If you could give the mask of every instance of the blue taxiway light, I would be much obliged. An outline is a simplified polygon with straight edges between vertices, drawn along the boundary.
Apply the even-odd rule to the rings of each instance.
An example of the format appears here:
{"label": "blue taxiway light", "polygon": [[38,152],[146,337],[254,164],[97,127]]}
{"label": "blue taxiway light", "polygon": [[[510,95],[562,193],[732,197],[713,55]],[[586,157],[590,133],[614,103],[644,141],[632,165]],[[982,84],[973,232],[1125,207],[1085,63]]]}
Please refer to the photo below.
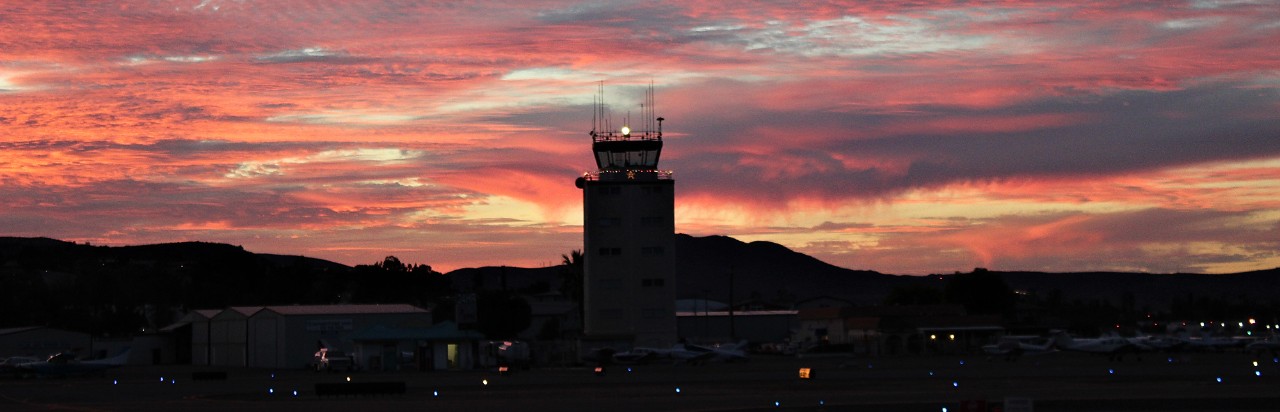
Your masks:
{"label": "blue taxiway light", "polygon": [[1115,373],[1114,369],[1108,369],[1108,373],[1110,374],[1114,374]]}
{"label": "blue taxiway light", "polygon": [[964,360],[960,360],[959,363],[961,365],[965,365],[965,361]]}
{"label": "blue taxiway light", "polygon": [[1255,376],[1259,376],[1259,377],[1261,376],[1261,372],[1259,371],[1255,371]]}
{"label": "blue taxiway light", "polygon": [[958,381],[953,381],[952,383],[953,387],[958,387]]}
{"label": "blue taxiway light", "polygon": [[775,401],[774,404],[775,407],[780,407],[780,401]]}
{"label": "blue taxiway light", "polygon": [[439,392],[437,391],[433,391],[433,397],[437,397],[439,396]]}
{"label": "blue taxiway light", "polygon": [[1217,377],[1216,380],[1216,382],[1220,383],[1224,380],[1220,377]]}
{"label": "blue taxiway light", "polygon": [[274,388],[269,388],[268,391],[269,394],[274,394]]}
{"label": "blue taxiway light", "polygon": [[675,393],[681,393],[681,389],[680,387],[676,387],[675,389]]}

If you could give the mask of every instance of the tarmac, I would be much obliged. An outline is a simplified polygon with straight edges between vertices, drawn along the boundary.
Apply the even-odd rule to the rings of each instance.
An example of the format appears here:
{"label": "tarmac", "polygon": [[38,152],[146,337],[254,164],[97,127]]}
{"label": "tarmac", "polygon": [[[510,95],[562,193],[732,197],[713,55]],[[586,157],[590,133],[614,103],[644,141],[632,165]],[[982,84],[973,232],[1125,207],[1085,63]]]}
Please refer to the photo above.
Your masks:
{"label": "tarmac", "polygon": [[[755,357],[743,363],[611,365],[598,375],[592,367],[537,368],[502,374],[495,369],[463,371],[319,373],[297,370],[281,371],[190,366],[125,366],[101,376],[0,381],[0,411],[282,411],[405,411],[409,410],[524,411],[960,411],[1001,409],[1005,411],[1280,411],[1280,359],[1255,357],[1237,352],[1220,353],[1152,354],[1115,363],[1104,357],[1075,353],[1054,353],[1008,361],[981,356],[859,357]],[[316,383],[343,383],[349,378],[354,382],[405,382],[405,394],[319,398],[315,392]],[[196,372],[226,372],[226,379],[193,380]],[[800,368],[810,368],[810,379],[800,379]]]}

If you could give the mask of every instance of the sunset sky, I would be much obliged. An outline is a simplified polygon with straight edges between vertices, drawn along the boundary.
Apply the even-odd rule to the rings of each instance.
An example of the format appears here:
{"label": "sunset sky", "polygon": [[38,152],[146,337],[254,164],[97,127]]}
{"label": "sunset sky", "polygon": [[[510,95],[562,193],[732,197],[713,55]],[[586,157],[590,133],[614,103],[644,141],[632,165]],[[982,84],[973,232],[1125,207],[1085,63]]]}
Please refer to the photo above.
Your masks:
{"label": "sunset sky", "polygon": [[154,0],[150,1],[12,1],[0,5],[0,235],[49,237],[109,246],[198,240],[235,244],[255,252],[308,255],[348,264],[373,263],[388,255],[444,270],[485,265],[544,266],[582,245],[581,193],[572,182],[594,166],[589,146],[593,96],[601,81],[616,125],[639,114],[644,90],[652,83],[666,142],[660,167],[676,172],[676,232],[773,241],[842,267],[900,274],[948,273],[973,269],[1064,271],[1103,270],[1222,273],[1280,267],[1280,0],[1197,1],[875,2],[512,1],[500,2]]}

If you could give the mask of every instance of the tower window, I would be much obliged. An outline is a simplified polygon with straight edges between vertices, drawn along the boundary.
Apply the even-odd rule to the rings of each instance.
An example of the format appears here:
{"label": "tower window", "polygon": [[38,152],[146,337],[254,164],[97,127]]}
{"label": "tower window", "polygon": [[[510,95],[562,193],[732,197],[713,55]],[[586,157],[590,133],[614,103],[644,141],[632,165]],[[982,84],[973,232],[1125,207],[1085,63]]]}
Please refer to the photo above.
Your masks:
{"label": "tower window", "polygon": [[596,220],[599,227],[606,227],[621,226],[621,218],[600,218]]}
{"label": "tower window", "polygon": [[617,186],[601,186],[597,188],[597,193],[604,195],[616,195],[621,194],[621,187]]}
{"label": "tower window", "polygon": [[621,248],[613,248],[603,247],[598,250],[600,256],[619,256],[623,253]]}
{"label": "tower window", "polygon": [[655,308],[646,308],[642,310],[642,317],[646,319],[659,319],[663,317],[664,313],[667,313],[663,309]]}
{"label": "tower window", "polygon": [[619,320],[623,318],[623,309],[604,309],[599,312],[602,318],[608,320]]}
{"label": "tower window", "polygon": [[665,284],[665,279],[661,278],[647,278],[642,280],[642,287],[663,287]]}
{"label": "tower window", "polygon": [[663,247],[655,246],[651,247],[641,247],[641,254],[644,256],[662,256],[665,252]]}
{"label": "tower window", "polygon": [[599,283],[601,289],[608,290],[617,290],[622,288],[622,280],[617,278],[609,278],[607,279],[601,279]]}
{"label": "tower window", "polygon": [[648,217],[642,217],[640,220],[640,225],[643,227],[659,227],[664,226],[663,223],[664,219],[661,217],[652,216]]}

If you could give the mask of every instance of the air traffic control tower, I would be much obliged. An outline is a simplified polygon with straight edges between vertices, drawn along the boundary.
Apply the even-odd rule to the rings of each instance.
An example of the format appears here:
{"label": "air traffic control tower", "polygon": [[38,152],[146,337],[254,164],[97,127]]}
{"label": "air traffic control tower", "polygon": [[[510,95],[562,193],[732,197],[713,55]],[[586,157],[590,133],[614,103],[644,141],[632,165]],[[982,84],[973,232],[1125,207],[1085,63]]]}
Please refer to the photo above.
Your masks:
{"label": "air traffic control tower", "polygon": [[672,172],[657,169],[663,143],[661,117],[654,117],[652,86],[641,108],[642,119],[635,130],[626,120],[617,130],[609,123],[602,96],[596,105],[591,136],[597,171],[583,174],[575,184],[583,190],[584,220],[584,333],[588,339],[630,343],[635,346],[666,347],[676,343],[674,239],[674,182]]}

